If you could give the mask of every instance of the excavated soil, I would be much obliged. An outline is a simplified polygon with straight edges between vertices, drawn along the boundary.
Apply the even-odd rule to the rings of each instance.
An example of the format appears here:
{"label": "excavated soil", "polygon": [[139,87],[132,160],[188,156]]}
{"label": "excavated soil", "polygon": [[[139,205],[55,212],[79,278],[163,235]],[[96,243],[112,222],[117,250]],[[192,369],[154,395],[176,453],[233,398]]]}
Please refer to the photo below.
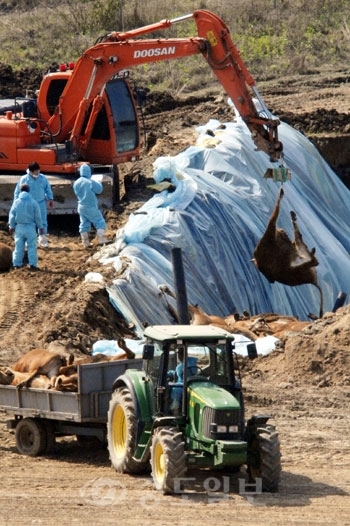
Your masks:
{"label": "excavated soil", "polygon": [[[289,334],[277,350],[265,357],[260,356],[254,361],[240,360],[245,395],[247,416],[258,413],[271,414],[280,436],[283,468],[280,489],[276,494],[259,494],[244,486],[245,473],[231,474],[191,471],[185,494],[165,497],[153,489],[149,475],[135,476],[117,474],[112,468],[105,448],[83,448],[74,437],[59,437],[55,450],[46,456],[33,458],[22,456],[17,452],[13,433],[6,429],[7,416],[0,412],[0,462],[3,483],[0,489],[1,524],[108,524],[197,525],[210,523],[265,526],[272,523],[282,526],[290,524],[311,525],[350,525],[350,437],[350,306],[346,305],[334,313],[328,313],[299,333]],[[33,348],[64,349],[80,356],[90,352],[93,343],[100,339],[115,339],[119,336],[133,337],[131,330],[110,305],[107,294],[99,285],[83,283],[86,272],[100,270],[97,260],[89,258],[97,249],[96,243],[88,253],[79,243],[76,220],[49,218],[50,249],[39,249],[39,272],[31,272],[25,268],[0,273],[0,366],[13,364],[23,353]],[[194,126],[206,123],[210,117],[228,121],[232,117],[223,97],[192,97],[180,102],[164,95],[151,98],[145,110],[145,120],[148,131],[148,148],[139,164],[123,166],[122,200],[116,209],[107,212],[108,236],[112,239],[117,228],[123,225],[130,214],[152,195],[145,187],[146,180],[152,176],[152,163],[160,155],[174,155],[194,142]],[[260,90],[269,107],[280,117],[307,134],[312,134],[314,129],[340,137],[349,133],[349,74],[345,71],[331,75],[317,73],[308,76],[286,79],[278,85],[267,82]],[[13,248],[13,241],[4,218],[0,223],[0,241]],[[9,79],[0,89],[1,96],[12,97]],[[23,80],[15,78],[14,86]]]}

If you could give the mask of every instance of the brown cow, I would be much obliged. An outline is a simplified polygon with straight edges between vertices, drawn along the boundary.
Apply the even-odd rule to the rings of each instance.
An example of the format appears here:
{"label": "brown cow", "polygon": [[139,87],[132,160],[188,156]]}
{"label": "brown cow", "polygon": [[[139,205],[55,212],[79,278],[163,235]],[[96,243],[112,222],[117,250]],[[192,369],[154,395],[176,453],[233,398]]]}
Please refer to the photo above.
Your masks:
{"label": "brown cow", "polygon": [[77,372],[77,366],[85,364],[102,362],[104,361],[108,361],[109,357],[101,353],[98,354],[75,359],[71,364],[60,367],[58,372],[60,376],[61,375],[69,376]]}
{"label": "brown cow", "polygon": [[[190,323],[194,325],[215,325],[229,330],[228,326],[223,318],[216,316],[208,315],[197,306],[194,306],[188,303],[188,308],[190,319]],[[165,295],[166,294],[175,299],[176,299],[176,294],[166,285],[164,285],[159,287],[160,292]],[[177,322],[179,322],[179,317],[177,312],[172,305],[167,302],[168,308],[170,312]]]}
{"label": "brown cow", "polygon": [[293,286],[305,284],[312,284],[317,287],[320,293],[320,318],[323,314],[323,295],[322,290],[317,282],[317,274],[315,268],[319,263],[315,256],[315,248],[309,250],[303,240],[297,224],[296,214],[292,211],[290,212],[294,231],[294,241],[290,241],[289,237],[283,229],[277,228],[277,221],[279,213],[281,200],[284,194],[283,190],[281,187],[276,205],[273,211],[264,234],[258,243],[255,248],[253,261],[257,269],[268,279],[270,283],[277,281],[286,285]]}
{"label": "brown cow", "polygon": [[[208,315],[197,306],[194,306],[188,303],[188,307],[190,318],[190,324],[195,325],[213,325],[229,332],[236,332],[241,334],[254,341],[257,338],[255,334],[237,320],[237,316],[233,315],[230,317],[225,318],[214,315]],[[164,285],[159,288],[162,294],[167,294],[173,298],[176,299],[174,292],[170,290],[168,286]],[[179,322],[179,318],[176,310],[167,301],[168,309],[177,322]]]}
{"label": "brown cow", "polygon": [[237,314],[225,316],[225,320],[229,327],[230,332],[242,334],[254,342],[258,337],[265,336],[269,332],[266,324],[264,320],[260,317],[255,320],[249,317],[245,317],[241,319],[237,319]]}
{"label": "brown cow", "polygon": [[27,379],[21,382],[17,386],[17,388],[27,387],[33,378],[39,375],[45,375],[49,378],[59,375],[59,368],[70,363],[73,357],[71,355],[68,360],[64,355],[40,349],[34,349],[23,355],[12,367],[13,371],[30,373]]}
{"label": "brown cow", "polygon": [[[307,321],[301,321],[297,318],[293,316],[286,316],[273,313],[259,314],[251,317],[248,311],[243,311],[242,317],[238,312],[223,318],[209,315],[197,307],[188,304],[189,311],[191,319],[189,323],[197,325],[214,325],[223,328],[229,332],[242,334],[254,342],[261,337],[272,335],[278,338],[282,337],[286,332],[293,331],[300,331],[311,323]],[[160,291],[169,295],[174,298],[176,298],[175,294],[165,285],[160,287]],[[169,310],[176,320],[179,321],[176,310],[167,302]]]}
{"label": "brown cow", "polygon": [[0,271],[8,271],[12,266],[12,250],[5,244],[1,242],[0,243]]}
{"label": "brown cow", "polygon": [[57,391],[76,392],[78,391],[78,373],[74,373],[67,376],[68,375],[59,375],[56,377],[52,379],[52,389]]}
{"label": "brown cow", "polygon": [[135,353],[130,349],[127,346],[124,339],[123,338],[119,338],[117,343],[118,343],[119,348],[120,348],[124,351],[124,355],[118,355],[114,357],[112,357],[112,361],[116,360],[127,359],[134,359],[135,357]]}
{"label": "brown cow", "polygon": [[70,365],[59,367],[59,375],[64,375],[69,376],[77,372],[77,366],[90,363],[96,363],[101,362],[114,361],[126,359],[135,359],[135,354],[132,350],[128,348],[124,340],[121,337],[118,341],[118,345],[124,352],[123,354],[119,354],[115,356],[109,356],[102,353],[97,353],[97,354],[76,359]]}
{"label": "brown cow", "polygon": [[28,383],[27,387],[45,389],[50,389],[52,384],[50,379],[47,376],[43,375],[32,377],[30,373],[24,373],[12,370],[11,368],[2,368],[0,371],[0,385],[8,385],[17,386],[23,382]]}
{"label": "brown cow", "polygon": [[250,317],[251,323],[250,329],[260,336],[272,335],[277,338],[283,337],[288,332],[298,332],[311,324],[311,321],[300,321],[297,317],[285,315],[281,315],[276,313],[265,313]]}

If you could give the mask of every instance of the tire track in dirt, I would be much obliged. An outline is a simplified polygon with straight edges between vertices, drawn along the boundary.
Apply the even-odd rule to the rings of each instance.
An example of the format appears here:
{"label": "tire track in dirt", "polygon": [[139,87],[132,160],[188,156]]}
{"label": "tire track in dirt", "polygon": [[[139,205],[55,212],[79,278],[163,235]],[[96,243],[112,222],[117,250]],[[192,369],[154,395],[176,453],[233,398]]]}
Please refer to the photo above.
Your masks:
{"label": "tire track in dirt", "polygon": [[18,319],[18,317],[22,310],[22,306],[29,302],[29,291],[25,291],[25,283],[21,280],[17,280],[15,281],[11,280],[9,276],[3,276],[1,281],[0,298],[0,339],[4,332],[10,329]]}
{"label": "tire track in dirt", "polygon": [[0,276],[0,343],[1,347],[5,344],[11,334],[18,341],[22,340],[22,328],[23,320],[33,312],[37,298],[35,294],[33,296],[33,287],[30,279],[24,275],[22,277],[18,276],[19,272],[16,271],[16,279],[13,279],[15,273],[11,272]]}

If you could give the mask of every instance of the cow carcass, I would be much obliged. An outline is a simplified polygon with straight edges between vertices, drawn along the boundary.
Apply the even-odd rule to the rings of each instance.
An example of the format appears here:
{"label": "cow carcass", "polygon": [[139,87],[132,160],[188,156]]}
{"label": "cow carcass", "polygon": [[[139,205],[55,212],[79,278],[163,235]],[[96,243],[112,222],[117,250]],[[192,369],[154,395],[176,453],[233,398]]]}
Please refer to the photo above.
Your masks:
{"label": "cow carcass", "polygon": [[0,271],[9,271],[12,266],[12,251],[10,247],[9,247],[5,244],[1,242],[0,243]]}
{"label": "cow carcass", "polygon": [[315,267],[319,264],[315,254],[315,248],[309,249],[303,241],[301,232],[298,227],[296,215],[294,211],[290,212],[294,233],[294,239],[292,242],[286,233],[283,229],[277,228],[277,221],[280,209],[280,203],[284,193],[281,187],[276,205],[272,213],[264,234],[258,243],[255,248],[253,261],[257,269],[272,283],[276,281],[289,286],[296,286],[304,284],[311,284],[317,287],[320,293],[320,311],[319,316],[322,317],[323,313],[323,293],[317,281],[317,275]]}
{"label": "cow carcass", "polygon": [[52,389],[58,391],[73,392],[77,392],[78,390],[78,376],[77,372],[69,375],[60,375],[52,379]]}
{"label": "cow carcass", "polygon": [[12,370],[15,371],[25,373],[30,373],[27,378],[18,384],[16,388],[28,387],[33,378],[40,375],[45,375],[49,378],[55,377],[59,374],[59,370],[61,366],[69,365],[73,357],[69,357],[41,349],[34,349],[25,354],[12,366]]}
{"label": "cow carcass", "polygon": [[[209,315],[197,306],[192,305],[188,303],[188,308],[190,319],[190,325],[212,325],[223,329],[229,332],[236,332],[245,336],[253,341],[257,339],[256,335],[245,326],[247,325],[240,324],[239,320],[237,320],[237,316],[233,315],[225,318],[215,315]],[[176,309],[166,300],[166,295],[168,295],[174,299],[176,299],[175,293],[166,285],[161,285],[159,288],[160,292],[164,295],[169,311],[176,321],[179,323],[179,317]]]}
{"label": "cow carcass", "polygon": [[50,389],[52,385],[51,380],[45,375],[40,375],[33,377],[30,373],[26,373],[15,371],[10,368],[0,368],[0,385],[8,385],[17,386],[21,384],[26,383],[27,387],[45,389]]}

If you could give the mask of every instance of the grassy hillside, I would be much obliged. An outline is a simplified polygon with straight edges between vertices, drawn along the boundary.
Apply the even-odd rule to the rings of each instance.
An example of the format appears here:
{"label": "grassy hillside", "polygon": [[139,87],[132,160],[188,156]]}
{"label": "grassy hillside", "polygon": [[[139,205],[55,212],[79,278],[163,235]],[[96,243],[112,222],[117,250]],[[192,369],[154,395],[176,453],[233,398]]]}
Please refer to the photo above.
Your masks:
{"label": "grassy hillside", "polygon": [[[138,27],[167,18],[171,19],[198,9],[208,9],[220,16],[230,28],[232,37],[254,78],[259,81],[294,74],[305,74],[311,69],[328,67],[337,69],[347,65],[350,49],[349,0],[181,0],[174,2],[151,0],[53,0],[9,0],[0,2],[1,33],[0,38],[0,63],[11,65],[12,69],[35,68],[44,72],[52,62],[65,62],[76,60],[84,50],[92,46],[98,37],[107,32]],[[151,88],[169,89],[174,95],[209,86],[214,81],[210,69],[203,66],[203,58],[195,56],[185,60],[164,62],[156,65],[149,65],[132,72],[137,81],[140,77]],[[191,20],[174,25],[160,36],[184,37],[196,35],[195,24]]]}

